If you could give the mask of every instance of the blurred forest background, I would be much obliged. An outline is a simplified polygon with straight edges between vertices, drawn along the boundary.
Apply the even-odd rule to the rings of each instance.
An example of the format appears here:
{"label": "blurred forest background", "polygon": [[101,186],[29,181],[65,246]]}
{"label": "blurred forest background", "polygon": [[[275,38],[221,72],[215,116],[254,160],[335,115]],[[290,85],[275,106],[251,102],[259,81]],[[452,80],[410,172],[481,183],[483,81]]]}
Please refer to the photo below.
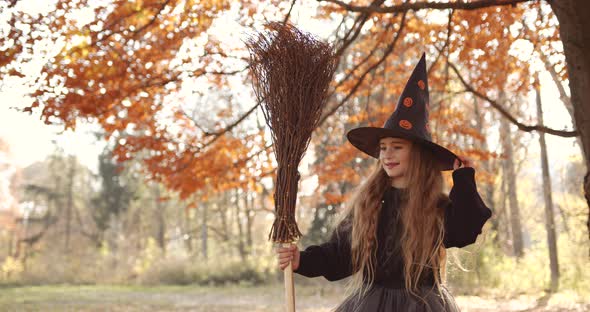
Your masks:
{"label": "blurred forest background", "polygon": [[[584,185],[590,149],[590,72],[587,5],[583,0],[552,1],[498,0],[440,3],[393,0],[245,1],[216,0],[50,1],[0,1],[0,91],[22,94],[18,102],[2,99],[1,103],[68,132],[92,124],[96,144],[104,147],[93,169],[55,143],[54,152],[42,160],[23,167],[16,165],[9,142],[0,138],[0,283],[6,287],[63,284],[84,284],[240,286],[282,285],[268,234],[273,219],[274,157],[269,133],[252,91],[244,40],[268,20],[289,21],[333,44],[340,61],[328,103],[300,169],[302,176],[297,216],[304,235],[300,247],[327,240],[333,219],[352,190],[375,161],[364,156],[346,142],[345,131],[363,125],[381,126],[391,112],[415,62],[426,51],[431,100],[431,124],[434,140],[475,161],[479,192],[494,213],[475,245],[450,251],[448,284],[457,295],[492,296],[567,294],[565,301],[578,302],[590,297],[588,207]],[[297,278],[297,284],[328,284]],[[446,172],[447,192],[453,183]]]}

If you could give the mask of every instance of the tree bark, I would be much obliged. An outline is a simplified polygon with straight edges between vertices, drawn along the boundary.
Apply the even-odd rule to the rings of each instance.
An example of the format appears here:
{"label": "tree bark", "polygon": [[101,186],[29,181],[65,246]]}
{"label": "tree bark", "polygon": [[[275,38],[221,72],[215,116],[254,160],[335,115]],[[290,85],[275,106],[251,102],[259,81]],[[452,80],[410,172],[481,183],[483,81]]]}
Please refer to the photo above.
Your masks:
{"label": "tree bark", "polygon": [[[484,129],[485,126],[483,121],[482,114],[480,111],[477,97],[474,96],[473,100],[474,108],[474,114],[477,128],[479,128],[479,130],[484,136],[484,140],[480,142],[478,148],[486,153],[490,151],[487,142],[487,136]],[[485,192],[485,198],[489,208],[493,211],[495,211],[494,204],[494,187],[493,183],[487,183],[484,188]],[[499,229],[499,220],[496,216],[490,220],[492,225],[493,230],[496,232],[496,236],[494,237],[494,241],[498,244],[499,236],[498,237]],[[483,162],[483,166],[484,170],[488,173],[492,172],[490,161],[487,160]]]}
{"label": "tree bark", "polygon": [[[548,157],[544,132],[539,132],[539,139],[541,151],[541,160],[543,180],[543,192],[545,204],[545,227],[547,234],[547,241],[549,253],[550,267],[551,274],[550,291],[553,293],[557,292],[559,283],[559,274],[558,253],[556,243],[556,235],[553,208],[551,182],[548,165]],[[538,75],[535,75],[535,85],[536,97],[537,115],[539,124],[544,124],[539,82],[538,79]]]}
{"label": "tree bark", "polygon": [[504,169],[504,177],[507,183],[507,188],[510,210],[510,222],[511,226],[513,251],[515,256],[520,258],[524,252],[524,246],[522,232],[517,194],[516,180],[514,164],[514,158],[512,146],[513,145],[510,133],[510,125],[506,119],[501,118],[500,133],[505,160],[503,161]]}
{"label": "tree bark", "polygon": [[70,249],[71,223],[73,205],[74,179],[76,171],[76,160],[73,155],[69,157],[68,186],[67,191],[66,214],[65,237],[65,254],[69,253]]}
{"label": "tree bark", "polygon": [[208,208],[209,204],[207,202],[203,202],[201,206],[202,211],[201,228],[201,252],[204,260],[208,260],[208,226],[207,222],[208,214]]}
{"label": "tree bark", "polygon": [[[182,224],[182,232],[184,233],[183,240],[186,251],[188,255],[194,256],[193,249],[193,234],[199,229],[191,229],[192,222],[192,215],[191,211],[197,211],[192,209],[189,210],[185,205],[182,209],[178,209],[178,224]],[[195,201],[194,196],[192,196],[190,200]]]}
{"label": "tree bark", "polygon": [[234,238],[237,240],[237,248],[241,259],[244,261],[246,260],[246,253],[244,243],[244,232],[243,228],[242,219],[240,215],[241,213],[241,208],[240,203],[242,202],[242,198],[240,198],[244,195],[239,193],[239,189],[234,189],[235,203],[232,204],[235,205],[235,220],[238,233],[237,237]]}
{"label": "tree bark", "polygon": [[246,192],[246,207],[245,211],[246,225],[246,242],[247,254],[251,254],[253,250],[253,226],[254,210],[253,212],[254,206],[254,192]]}
{"label": "tree bark", "polygon": [[[549,2],[559,22],[559,28],[568,70],[571,100],[574,110],[575,121],[581,138],[583,151],[586,156],[590,155],[590,52],[590,31],[590,4],[585,0],[553,0]],[[590,237],[590,157],[585,157],[586,167],[587,171],[583,181],[584,193],[588,208],[588,219],[587,223],[588,237]],[[589,247],[589,257],[590,255],[590,245]]]}
{"label": "tree bark", "polygon": [[165,237],[166,227],[166,220],[165,215],[166,205],[162,203],[160,187],[157,183],[153,183],[152,190],[156,219],[156,238],[158,245],[160,249],[165,256],[166,252],[166,241]]}
{"label": "tree bark", "polygon": [[506,175],[506,167],[502,161],[502,168],[501,191],[501,196],[499,200],[501,204],[502,209],[496,212],[496,217],[502,221],[498,224],[503,226],[504,231],[501,230],[500,233],[505,232],[507,237],[503,240],[500,241],[504,243],[503,247],[506,252],[511,248],[512,228],[510,225],[508,202],[508,191]]}

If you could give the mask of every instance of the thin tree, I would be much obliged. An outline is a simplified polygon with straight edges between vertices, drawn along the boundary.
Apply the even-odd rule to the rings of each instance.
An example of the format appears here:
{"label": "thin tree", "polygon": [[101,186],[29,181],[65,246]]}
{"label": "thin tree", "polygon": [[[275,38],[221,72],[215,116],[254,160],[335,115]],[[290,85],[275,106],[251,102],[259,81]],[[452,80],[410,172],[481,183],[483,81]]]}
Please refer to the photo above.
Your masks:
{"label": "thin tree", "polygon": [[520,215],[517,192],[516,177],[514,162],[513,144],[510,129],[510,125],[506,119],[503,117],[500,121],[500,134],[502,145],[504,159],[503,163],[504,171],[504,178],[506,179],[509,204],[511,231],[512,235],[513,251],[515,256],[520,258],[524,253],[524,245],[522,233],[522,229],[520,219]]}
{"label": "thin tree", "polygon": [[[559,275],[558,253],[556,239],[556,234],[553,207],[551,182],[548,164],[548,159],[547,148],[545,140],[545,134],[542,132],[539,133],[539,141],[541,149],[541,160],[543,180],[543,194],[545,206],[545,227],[547,235],[547,241],[549,253],[550,267],[551,274],[550,291],[553,293],[558,290],[559,280]],[[535,83],[536,101],[538,124],[543,125],[543,114],[541,97],[540,92],[540,84],[538,78],[538,74],[535,74]]]}

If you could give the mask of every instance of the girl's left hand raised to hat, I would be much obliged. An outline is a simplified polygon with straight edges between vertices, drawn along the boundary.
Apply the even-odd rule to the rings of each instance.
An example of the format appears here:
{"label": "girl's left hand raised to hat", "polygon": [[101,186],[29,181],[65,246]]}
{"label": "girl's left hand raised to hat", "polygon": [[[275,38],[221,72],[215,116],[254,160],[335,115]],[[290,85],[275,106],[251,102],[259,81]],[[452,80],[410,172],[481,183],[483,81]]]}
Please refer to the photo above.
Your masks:
{"label": "girl's left hand raised to hat", "polygon": [[472,167],[472,162],[470,159],[463,157],[458,157],[460,158],[455,159],[453,167],[454,170],[461,168],[468,167]]}

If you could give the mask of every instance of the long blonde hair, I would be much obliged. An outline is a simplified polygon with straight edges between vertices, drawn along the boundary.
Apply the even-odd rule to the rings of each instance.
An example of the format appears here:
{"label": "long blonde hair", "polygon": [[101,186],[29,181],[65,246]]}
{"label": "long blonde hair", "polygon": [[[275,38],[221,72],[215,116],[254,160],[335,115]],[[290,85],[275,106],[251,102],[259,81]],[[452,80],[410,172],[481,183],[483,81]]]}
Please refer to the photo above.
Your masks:
{"label": "long blonde hair", "polygon": [[[444,209],[438,206],[442,198],[443,180],[439,165],[431,151],[419,144],[413,143],[410,150],[408,167],[406,172],[408,185],[404,195],[405,200],[401,207],[401,224],[402,228],[401,243],[404,266],[405,287],[411,294],[420,297],[417,290],[426,268],[432,269],[436,286],[443,284],[445,273],[446,252],[443,244],[444,230]],[[390,187],[392,181],[378,162],[374,167],[369,176],[353,193],[337,223],[341,225],[345,222],[352,220],[351,251],[351,258],[354,273],[348,288],[361,296],[367,291],[374,282],[376,261],[377,231],[378,220],[381,208],[381,201],[386,189]]]}

